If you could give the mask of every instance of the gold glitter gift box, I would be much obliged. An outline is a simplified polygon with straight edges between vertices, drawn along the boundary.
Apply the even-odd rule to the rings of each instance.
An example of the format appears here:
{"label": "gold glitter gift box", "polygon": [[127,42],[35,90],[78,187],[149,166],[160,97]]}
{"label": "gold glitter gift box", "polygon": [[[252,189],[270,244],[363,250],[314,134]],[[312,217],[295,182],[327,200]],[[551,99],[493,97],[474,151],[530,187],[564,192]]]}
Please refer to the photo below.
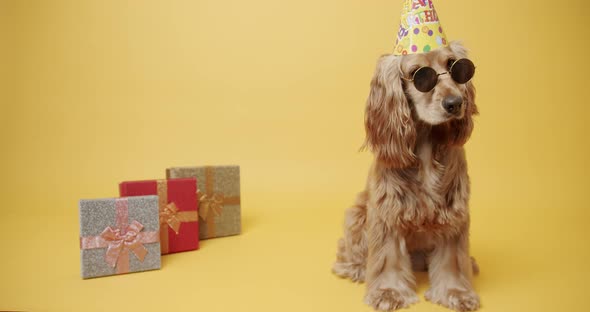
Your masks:
{"label": "gold glitter gift box", "polygon": [[241,234],[240,178],[240,170],[239,166],[205,166],[201,167],[175,167],[167,169],[167,179],[186,178],[196,178],[198,187],[197,192],[197,198],[199,202],[199,238],[204,239]]}

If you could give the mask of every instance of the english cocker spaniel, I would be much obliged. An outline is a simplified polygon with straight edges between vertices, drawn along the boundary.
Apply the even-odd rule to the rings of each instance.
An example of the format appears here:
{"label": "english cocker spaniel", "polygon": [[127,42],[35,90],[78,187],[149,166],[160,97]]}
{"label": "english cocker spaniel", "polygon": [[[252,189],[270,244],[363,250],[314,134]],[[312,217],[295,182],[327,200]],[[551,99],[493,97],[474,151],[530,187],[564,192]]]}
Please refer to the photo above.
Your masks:
{"label": "english cocker spaniel", "polygon": [[366,140],[364,146],[374,153],[374,161],[369,173],[365,190],[359,194],[354,205],[346,211],[344,233],[338,244],[337,260],[333,267],[335,274],[359,282],[366,282],[365,302],[376,309],[387,311],[406,307],[418,301],[413,270],[427,270],[431,286],[424,296],[427,300],[458,311],[472,311],[479,308],[480,300],[473,288],[471,276],[479,270],[469,253],[469,235],[470,219],[468,205],[470,193],[470,184],[463,145],[471,135],[473,128],[472,116],[478,113],[474,100],[475,90],[471,80],[476,68],[467,57],[466,50],[460,43],[452,42],[449,46],[426,53],[400,56],[386,55],[379,59],[372,81],[365,113]]}

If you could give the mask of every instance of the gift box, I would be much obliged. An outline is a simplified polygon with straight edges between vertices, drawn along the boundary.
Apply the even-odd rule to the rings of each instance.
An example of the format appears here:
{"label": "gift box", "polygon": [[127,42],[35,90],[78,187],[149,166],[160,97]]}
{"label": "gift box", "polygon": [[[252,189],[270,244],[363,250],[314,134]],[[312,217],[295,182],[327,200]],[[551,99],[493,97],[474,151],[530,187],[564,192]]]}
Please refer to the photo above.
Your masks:
{"label": "gift box", "polygon": [[186,179],[154,180],[142,181],[128,181],[120,183],[119,187],[120,191],[120,196],[124,197],[129,196],[154,195],[158,195],[159,198],[158,203],[160,216],[159,220],[160,224],[160,237],[161,253],[166,254],[199,249],[199,238],[198,205],[196,192],[197,188],[197,182],[195,178],[188,178]]}
{"label": "gift box", "polygon": [[218,237],[241,234],[241,228],[240,185],[240,173],[239,166],[208,166],[204,167],[176,167],[167,169],[167,178],[184,178],[193,177],[197,179],[198,183],[197,197],[199,202],[199,222],[200,226],[199,233],[200,239],[204,239]]}
{"label": "gift box", "polygon": [[80,231],[81,273],[83,279],[103,276],[150,270],[160,269],[161,263],[159,236],[158,196],[143,196],[141,197],[81,200],[79,203]]}

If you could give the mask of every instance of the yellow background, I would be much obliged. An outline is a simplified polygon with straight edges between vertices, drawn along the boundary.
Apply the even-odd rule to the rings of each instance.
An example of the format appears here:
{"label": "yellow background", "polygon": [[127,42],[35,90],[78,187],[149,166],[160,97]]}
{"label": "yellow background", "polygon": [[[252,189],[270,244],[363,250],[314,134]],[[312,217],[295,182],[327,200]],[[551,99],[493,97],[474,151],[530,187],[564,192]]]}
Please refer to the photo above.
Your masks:
{"label": "yellow background", "polygon": [[[185,311],[371,311],[362,302],[365,287],[335,277],[330,272],[344,211],[363,187],[371,155],[357,152],[364,138],[363,115],[368,86],[378,55],[392,51],[402,0],[325,0],[273,1],[269,0],[185,1],[71,1],[0,1],[0,96],[1,179],[0,246],[0,309],[63,311],[148,310]],[[590,254],[588,137],[590,126],[588,95],[590,45],[586,20],[590,7],[585,1],[494,1],[440,0],[435,3],[448,39],[460,39],[470,48],[477,67],[478,104],[481,112],[467,149],[472,181],[472,251],[483,271],[474,281],[485,311],[587,311]],[[162,178],[168,165],[239,164],[242,170],[243,235],[202,242],[202,250],[163,257],[163,270],[83,281],[79,276],[77,199],[117,196],[117,183],[124,180]],[[447,311],[422,300],[411,311]],[[419,296],[427,289],[427,277],[419,275]]]}

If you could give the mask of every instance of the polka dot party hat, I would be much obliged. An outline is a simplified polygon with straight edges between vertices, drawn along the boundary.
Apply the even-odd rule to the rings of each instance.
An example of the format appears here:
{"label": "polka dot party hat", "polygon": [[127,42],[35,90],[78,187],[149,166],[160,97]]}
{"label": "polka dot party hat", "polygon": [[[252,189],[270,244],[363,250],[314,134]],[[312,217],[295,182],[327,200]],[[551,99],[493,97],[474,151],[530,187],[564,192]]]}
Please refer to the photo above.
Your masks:
{"label": "polka dot party hat", "polygon": [[421,53],[425,53],[438,48],[447,46],[447,40],[443,30],[439,22],[438,16],[431,0],[404,0],[399,31],[398,32],[393,55],[401,55]]}

